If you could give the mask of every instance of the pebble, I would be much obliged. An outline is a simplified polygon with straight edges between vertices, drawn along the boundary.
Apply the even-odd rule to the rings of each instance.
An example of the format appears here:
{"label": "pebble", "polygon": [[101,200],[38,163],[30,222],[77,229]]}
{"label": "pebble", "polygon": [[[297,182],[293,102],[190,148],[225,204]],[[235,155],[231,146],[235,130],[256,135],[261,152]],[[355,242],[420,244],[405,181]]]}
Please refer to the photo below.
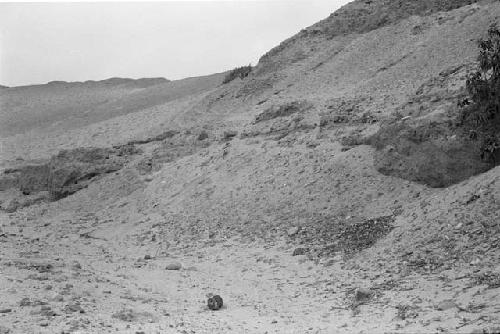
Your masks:
{"label": "pebble", "polygon": [[293,251],[292,256],[304,255],[308,250],[307,248],[299,248],[301,247],[297,248]]}
{"label": "pebble", "polygon": [[11,332],[12,331],[8,328],[1,325],[0,326],[0,334],[10,334]]}
{"label": "pebble", "polygon": [[355,293],[355,297],[354,295],[355,300],[359,302],[368,300],[372,297],[373,293],[371,290],[362,288],[358,288]]}
{"label": "pebble", "polygon": [[167,270],[180,270],[182,268],[182,264],[179,262],[171,262],[173,263],[169,263],[165,268]]}
{"label": "pebble", "polygon": [[81,264],[77,261],[73,261],[71,267],[71,268],[75,270],[79,270],[82,269]]}
{"label": "pebble", "polygon": [[292,227],[287,230],[287,234],[288,236],[292,236],[296,235],[299,231],[299,227],[295,226],[296,227]]}
{"label": "pebble", "polygon": [[456,303],[451,300],[444,300],[436,305],[436,309],[442,311],[444,311],[457,307]]}

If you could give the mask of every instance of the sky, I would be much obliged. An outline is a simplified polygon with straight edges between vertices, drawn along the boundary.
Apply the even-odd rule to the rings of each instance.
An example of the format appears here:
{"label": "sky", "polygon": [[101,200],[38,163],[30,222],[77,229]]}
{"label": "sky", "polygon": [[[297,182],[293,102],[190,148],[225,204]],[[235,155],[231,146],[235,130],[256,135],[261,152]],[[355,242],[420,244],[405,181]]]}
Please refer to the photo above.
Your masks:
{"label": "sky", "polygon": [[159,2],[41,3],[0,3],[0,85],[15,86],[44,83],[54,80],[75,81],[100,80],[112,77],[164,77],[171,80],[220,72],[244,65],[255,65],[263,54],[284,40],[327,16],[348,1],[344,0],[282,0],[252,1],[235,0],[231,1],[171,1]]}

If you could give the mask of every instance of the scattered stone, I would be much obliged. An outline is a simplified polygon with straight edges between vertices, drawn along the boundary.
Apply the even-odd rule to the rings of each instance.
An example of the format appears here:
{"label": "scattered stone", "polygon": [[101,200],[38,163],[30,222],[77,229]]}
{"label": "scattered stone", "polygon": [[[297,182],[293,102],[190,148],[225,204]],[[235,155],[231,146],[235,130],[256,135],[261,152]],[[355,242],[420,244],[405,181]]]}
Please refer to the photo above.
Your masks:
{"label": "scattered stone", "polygon": [[118,319],[127,322],[134,322],[147,320],[149,322],[153,322],[157,321],[156,317],[152,314],[148,312],[137,312],[131,309],[124,309],[118,312],[117,312],[112,315],[112,318]]}
{"label": "scattered stone", "polygon": [[64,299],[63,295],[59,294],[58,294],[52,298],[52,301],[57,302],[63,302],[64,300]]}
{"label": "scattered stone", "polygon": [[215,295],[209,298],[208,299],[207,304],[209,309],[212,310],[218,310],[222,308],[223,304],[223,300],[219,295]]}
{"label": "scattered stone", "polygon": [[72,269],[76,270],[80,270],[82,269],[81,264],[77,261],[73,261],[71,267]]}
{"label": "scattered stone", "polygon": [[31,274],[26,277],[26,279],[32,280],[45,281],[49,280],[49,278],[48,274],[44,273],[45,274]]}
{"label": "scattered stone", "polygon": [[46,305],[43,305],[38,309],[33,310],[29,313],[32,315],[39,315],[47,317],[52,317],[57,316],[57,313],[53,310],[52,310],[50,306]]}
{"label": "scattered stone", "polygon": [[359,288],[355,291],[354,298],[354,302],[359,304],[365,302],[369,300],[373,297],[374,292],[368,289],[363,288]]}
{"label": "scattered stone", "polygon": [[499,273],[488,271],[484,272],[481,272],[477,274],[473,277],[474,283],[477,285],[487,285],[489,289],[499,288],[500,286],[500,273]]}
{"label": "scattered stone", "polygon": [[234,130],[225,130],[223,134],[223,139],[226,140],[230,140],[235,137],[237,136],[238,132]]}
{"label": "scattered stone", "polygon": [[309,249],[307,248],[302,248],[298,247],[300,248],[296,248],[293,252],[292,256],[294,256],[303,255],[307,253]]}
{"label": "scattered stone", "polygon": [[173,263],[169,263],[165,268],[167,270],[180,270],[182,268],[182,264],[179,262],[171,262]]}
{"label": "scattered stone", "polygon": [[445,311],[450,309],[455,308],[457,307],[456,303],[451,300],[445,300],[439,303],[435,306],[437,310],[441,311]]}
{"label": "scattered stone", "polygon": [[85,313],[84,309],[77,303],[73,304],[69,304],[64,307],[64,312],[68,314],[70,313],[74,313],[76,312],[81,313]]}
{"label": "scattered stone", "polygon": [[291,237],[292,236],[296,235],[299,231],[299,227],[295,226],[296,227],[292,227],[287,230],[287,235]]}
{"label": "scattered stone", "polygon": [[20,306],[22,307],[26,306],[30,306],[31,304],[31,300],[27,297],[23,298],[19,303]]}
{"label": "scattered stone", "polygon": [[396,306],[397,312],[397,318],[404,320],[418,317],[419,313],[417,312],[418,307],[407,305],[406,305],[401,304]]}

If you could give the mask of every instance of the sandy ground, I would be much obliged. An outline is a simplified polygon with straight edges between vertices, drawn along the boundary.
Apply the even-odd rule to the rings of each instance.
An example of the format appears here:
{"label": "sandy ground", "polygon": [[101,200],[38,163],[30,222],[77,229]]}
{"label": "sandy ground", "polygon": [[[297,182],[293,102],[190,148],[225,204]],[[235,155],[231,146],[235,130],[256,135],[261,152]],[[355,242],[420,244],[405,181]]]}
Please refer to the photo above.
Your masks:
{"label": "sandy ground", "polygon": [[[170,245],[155,235],[151,223],[134,224],[104,220],[91,213],[79,212],[75,215],[61,215],[47,219],[25,213],[2,215],[0,300],[0,333],[101,333],[105,332],[136,333],[315,333],[433,333],[437,332],[464,333],[500,325],[500,289],[476,284],[471,281],[474,267],[446,271],[433,275],[412,275],[389,270],[382,272],[357,268],[355,263],[339,255],[318,260],[304,255],[292,256],[294,248],[281,239],[271,244],[232,239],[215,244],[209,240],[201,241],[195,245]],[[222,295],[224,308],[213,312],[206,307],[206,300],[209,293]],[[358,288],[370,289],[371,298],[357,300],[355,295]],[[167,265],[179,262],[181,270],[166,270]]]}

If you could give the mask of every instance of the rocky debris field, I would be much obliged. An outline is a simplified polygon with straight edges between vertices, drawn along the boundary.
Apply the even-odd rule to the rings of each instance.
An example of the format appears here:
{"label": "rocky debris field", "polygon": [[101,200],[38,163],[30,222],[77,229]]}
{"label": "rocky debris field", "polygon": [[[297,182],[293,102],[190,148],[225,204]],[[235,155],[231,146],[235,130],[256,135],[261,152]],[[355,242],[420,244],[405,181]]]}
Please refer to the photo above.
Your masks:
{"label": "rocky debris field", "polygon": [[[137,237],[152,229],[147,223],[133,225],[126,237],[105,231],[106,226],[113,226],[117,222],[102,220],[91,213],[80,212],[78,216],[45,218],[32,216],[25,212],[21,214],[2,215],[0,278],[1,291],[0,314],[2,333],[110,333],[118,331],[125,333],[208,333],[219,332],[286,333],[372,333],[376,332],[421,333],[449,332],[454,333],[496,333],[500,328],[499,310],[500,268],[483,268],[480,263],[424,275],[396,272],[392,257],[385,258],[385,271],[360,268],[355,261],[337,255],[319,258],[300,253],[290,245],[279,241],[272,245],[233,239],[214,245],[204,244],[163,247],[151,238],[140,242]],[[223,308],[214,312],[207,307],[207,297],[217,293],[225,299]]]}

